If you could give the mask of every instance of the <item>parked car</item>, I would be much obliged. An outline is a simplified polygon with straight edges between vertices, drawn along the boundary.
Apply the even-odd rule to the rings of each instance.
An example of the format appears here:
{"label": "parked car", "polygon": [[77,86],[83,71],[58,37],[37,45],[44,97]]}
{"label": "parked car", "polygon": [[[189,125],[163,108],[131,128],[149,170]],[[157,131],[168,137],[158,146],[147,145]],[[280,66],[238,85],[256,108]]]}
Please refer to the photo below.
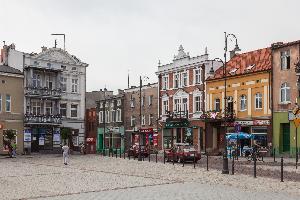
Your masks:
{"label": "parked car", "polygon": [[[129,156],[138,157],[139,155],[139,145],[134,145],[132,146],[131,146],[128,152]],[[146,157],[148,157],[149,152],[148,151],[147,147],[143,145],[141,145],[141,156]]]}
{"label": "parked car", "polygon": [[195,162],[196,162],[201,159],[201,154],[191,145],[187,143],[176,143],[171,149],[167,150],[166,151],[166,157],[167,161],[173,161],[174,159],[174,162],[183,162],[184,159],[185,163],[187,161],[191,161],[193,162],[195,158]]}

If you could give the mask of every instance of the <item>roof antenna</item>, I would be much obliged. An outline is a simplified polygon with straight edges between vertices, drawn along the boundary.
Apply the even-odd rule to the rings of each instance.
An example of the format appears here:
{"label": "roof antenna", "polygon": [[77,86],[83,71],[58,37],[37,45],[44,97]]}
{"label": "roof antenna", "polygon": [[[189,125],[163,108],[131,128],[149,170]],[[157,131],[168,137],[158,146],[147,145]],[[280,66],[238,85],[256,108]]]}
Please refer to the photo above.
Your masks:
{"label": "roof antenna", "polygon": [[55,43],[54,48],[58,47],[57,46],[57,40],[55,38]]}
{"label": "roof antenna", "polygon": [[52,35],[56,35],[63,36],[64,44],[64,52],[65,50],[65,34],[50,34]]}
{"label": "roof antenna", "polygon": [[128,90],[130,87],[130,69],[128,69]]}

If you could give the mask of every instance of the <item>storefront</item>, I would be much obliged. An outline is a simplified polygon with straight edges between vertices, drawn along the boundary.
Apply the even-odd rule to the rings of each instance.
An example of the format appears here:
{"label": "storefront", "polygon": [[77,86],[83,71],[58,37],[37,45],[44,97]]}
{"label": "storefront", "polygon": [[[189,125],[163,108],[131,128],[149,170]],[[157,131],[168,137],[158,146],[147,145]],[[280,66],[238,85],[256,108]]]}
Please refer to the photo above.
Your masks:
{"label": "storefront", "polygon": [[25,128],[24,133],[26,137],[24,137],[24,148],[26,148],[26,151],[30,149],[31,152],[47,152],[51,153],[60,152],[61,148],[61,141],[60,128],[46,127],[47,126],[43,127]]}
{"label": "storefront", "polygon": [[[154,132],[153,128],[143,128],[139,130],[141,131],[139,132],[133,132],[131,138],[132,139],[131,144],[134,145],[139,145],[141,143],[141,145],[149,146],[152,149],[157,147],[158,145],[158,136],[157,132]],[[141,134],[141,141],[139,139]]]}
{"label": "storefront", "polygon": [[124,150],[124,128],[123,126],[121,127],[110,127],[106,128],[105,133],[103,128],[98,128],[97,149],[98,152],[103,152],[104,150],[105,149],[108,153],[108,149],[113,150],[119,150],[121,147],[121,152],[125,151]]}
{"label": "storefront", "polygon": [[95,154],[96,152],[96,138],[92,137],[88,137],[87,139],[86,137],[86,152],[89,154]]}

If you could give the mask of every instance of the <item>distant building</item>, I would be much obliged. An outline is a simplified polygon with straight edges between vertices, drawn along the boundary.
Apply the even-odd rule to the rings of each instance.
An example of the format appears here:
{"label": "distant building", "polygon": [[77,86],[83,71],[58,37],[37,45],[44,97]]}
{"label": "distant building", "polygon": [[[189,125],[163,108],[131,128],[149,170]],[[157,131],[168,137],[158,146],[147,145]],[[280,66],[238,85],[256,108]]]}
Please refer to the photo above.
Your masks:
{"label": "distant building", "polygon": [[[158,90],[158,86],[157,82],[152,84],[144,85],[141,88],[141,95],[140,92],[140,87],[136,87],[132,86],[131,88],[125,90],[124,116],[125,136],[125,145],[126,149],[133,145],[146,145],[152,148],[158,148]],[[141,132],[141,141],[139,136]],[[140,107],[141,109],[141,117],[140,114]]]}
{"label": "distant building", "polygon": [[[85,123],[86,141],[85,141],[87,153],[96,153],[97,137],[98,121],[97,102],[95,101],[103,100],[104,98],[104,91],[101,90],[99,91],[86,92],[86,118],[85,116],[86,121]],[[113,91],[106,91],[106,92],[108,96],[113,95]]]}
{"label": "distant building", "polygon": [[105,89],[104,92],[103,98],[97,101],[98,124],[97,139],[97,152],[101,152],[101,153],[110,151],[114,151],[114,152],[118,151],[124,152],[124,94],[123,90],[118,90],[118,94],[113,94],[112,92]]}
{"label": "distant building", "polygon": [[[24,125],[23,127],[24,107],[24,92],[23,81],[24,77],[21,71],[6,65],[0,65],[0,154],[8,154],[8,146],[9,142],[16,142],[17,146],[17,153],[24,153],[24,144],[26,149],[27,147],[28,136],[24,137],[23,133]],[[9,141],[9,138],[7,138],[6,134],[8,130],[12,130],[15,136],[12,141]],[[28,141],[30,142],[31,137]]]}
{"label": "distant building", "polygon": [[205,137],[204,130],[205,132],[205,123],[200,120],[200,116],[205,110],[205,80],[211,68],[215,69],[222,65],[218,62],[214,61],[210,61],[206,49],[204,54],[196,57],[190,57],[189,53],[186,53],[181,44],[177,55],[175,55],[172,63],[163,65],[159,64],[157,73],[159,82],[159,106],[159,139],[158,143],[160,149],[171,148],[176,143],[188,143],[195,146],[198,151],[204,149]]}
{"label": "distant building", "polygon": [[85,102],[86,80],[86,68],[88,64],[82,62],[77,58],[66,51],[59,48],[50,48],[42,47],[42,52],[38,53],[25,53],[16,50],[14,45],[4,46],[2,51],[6,57],[3,59],[8,65],[16,68],[24,72],[24,86],[25,90],[24,115],[25,134],[32,134],[31,147],[31,151],[36,152],[60,152],[61,136],[60,132],[62,128],[70,128],[72,136],[69,141],[71,148],[78,149],[80,143],[83,143],[85,139]]}
{"label": "distant building", "polygon": [[[272,47],[273,77],[272,75],[273,83],[273,96],[272,100],[273,104],[273,146],[276,150],[276,153],[282,153],[295,156],[296,152],[296,137],[298,140],[298,149],[300,142],[299,129],[298,132],[298,136],[296,136],[296,129],[293,121],[295,117],[292,111],[299,102],[300,80],[300,65],[299,61],[300,55],[300,41],[292,41],[294,42],[282,43],[283,42],[273,44]],[[297,118],[300,118],[298,115]]]}

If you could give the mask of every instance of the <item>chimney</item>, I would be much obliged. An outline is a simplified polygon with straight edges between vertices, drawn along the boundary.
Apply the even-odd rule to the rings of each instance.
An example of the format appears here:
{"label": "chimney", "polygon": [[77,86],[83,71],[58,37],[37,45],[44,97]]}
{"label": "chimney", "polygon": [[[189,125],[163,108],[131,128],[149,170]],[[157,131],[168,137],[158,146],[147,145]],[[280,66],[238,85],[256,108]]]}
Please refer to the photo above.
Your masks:
{"label": "chimney", "polygon": [[4,44],[3,49],[1,49],[1,56],[0,63],[2,63],[2,65],[6,65],[7,67],[8,63],[8,52],[9,48],[6,44],[5,46]]}
{"label": "chimney", "polygon": [[47,47],[43,46],[41,47],[42,51],[43,52],[47,50]]}

